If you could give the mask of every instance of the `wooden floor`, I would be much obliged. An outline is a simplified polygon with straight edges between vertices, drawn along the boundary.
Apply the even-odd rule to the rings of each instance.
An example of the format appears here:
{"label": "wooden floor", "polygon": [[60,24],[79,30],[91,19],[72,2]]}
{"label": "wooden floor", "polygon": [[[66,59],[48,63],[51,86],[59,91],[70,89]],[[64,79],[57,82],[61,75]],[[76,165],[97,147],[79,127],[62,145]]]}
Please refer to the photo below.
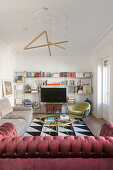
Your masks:
{"label": "wooden floor", "polygon": [[[86,124],[91,131],[94,135],[94,136],[98,136],[100,132],[101,128],[103,124],[104,122],[105,124],[105,120],[103,119],[98,119],[91,114],[89,115],[87,115],[89,116],[83,119]],[[37,118],[39,118],[43,115],[43,116],[47,114],[33,114],[35,115],[32,117]]]}
{"label": "wooden floor", "polygon": [[100,118],[98,119],[91,114],[87,117],[85,118],[83,118],[83,119],[86,124],[91,131],[94,135],[94,136],[98,136],[100,133],[101,128],[102,126],[105,122],[105,120]]}

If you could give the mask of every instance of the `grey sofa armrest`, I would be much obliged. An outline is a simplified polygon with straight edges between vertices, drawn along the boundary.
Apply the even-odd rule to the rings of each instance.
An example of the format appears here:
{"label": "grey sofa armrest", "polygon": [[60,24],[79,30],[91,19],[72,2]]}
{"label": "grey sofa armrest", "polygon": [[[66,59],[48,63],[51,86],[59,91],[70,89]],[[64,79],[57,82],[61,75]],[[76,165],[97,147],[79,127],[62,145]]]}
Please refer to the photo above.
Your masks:
{"label": "grey sofa armrest", "polygon": [[13,111],[33,111],[32,108],[33,107],[13,107]]}

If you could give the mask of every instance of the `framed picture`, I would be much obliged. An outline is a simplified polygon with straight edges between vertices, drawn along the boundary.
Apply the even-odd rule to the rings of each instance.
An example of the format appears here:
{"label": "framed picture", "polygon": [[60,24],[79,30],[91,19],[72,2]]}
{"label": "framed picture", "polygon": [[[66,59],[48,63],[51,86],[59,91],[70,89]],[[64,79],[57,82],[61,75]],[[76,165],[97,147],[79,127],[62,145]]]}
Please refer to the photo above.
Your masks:
{"label": "framed picture", "polygon": [[4,80],[3,83],[3,89],[5,98],[7,96],[9,96],[13,94],[12,83],[10,80]]}

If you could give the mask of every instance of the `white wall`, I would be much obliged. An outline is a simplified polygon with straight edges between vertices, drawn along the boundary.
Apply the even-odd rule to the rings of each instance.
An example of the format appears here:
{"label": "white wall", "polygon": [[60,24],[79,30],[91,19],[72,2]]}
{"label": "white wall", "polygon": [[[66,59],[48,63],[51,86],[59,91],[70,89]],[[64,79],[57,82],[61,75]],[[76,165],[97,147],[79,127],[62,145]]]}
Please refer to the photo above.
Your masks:
{"label": "white wall", "polygon": [[83,72],[88,71],[88,72],[93,71],[92,62],[92,57],[90,56],[40,56],[26,56],[18,55],[16,58],[16,71],[41,71],[50,72],[48,71],[55,72],[72,72],[79,71]]}
{"label": "white wall", "polygon": [[[16,53],[14,49],[10,46],[10,44],[6,42],[2,39],[0,39],[0,80],[2,84],[3,82],[3,80],[11,80],[13,82],[14,75],[15,65],[15,57]],[[14,95],[13,95],[9,97],[8,97],[12,105],[14,105]],[[0,96],[0,98],[4,97],[3,93],[1,93]],[[3,88],[2,89],[3,91]]]}

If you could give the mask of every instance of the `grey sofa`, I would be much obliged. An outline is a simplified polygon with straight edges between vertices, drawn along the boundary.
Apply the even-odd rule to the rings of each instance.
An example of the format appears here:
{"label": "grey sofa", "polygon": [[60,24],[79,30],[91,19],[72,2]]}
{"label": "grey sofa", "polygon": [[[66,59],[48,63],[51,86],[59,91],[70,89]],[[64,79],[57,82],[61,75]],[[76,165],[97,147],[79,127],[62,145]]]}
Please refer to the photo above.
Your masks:
{"label": "grey sofa", "polygon": [[9,122],[15,125],[17,131],[19,136],[23,135],[25,131],[29,125],[32,120],[33,114],[33,112],[31,106],[30,108],[28,107],[12,107],[8,99],[6,98],[2,98],[4,99],[0,99],[0,126],[4,123]]}

